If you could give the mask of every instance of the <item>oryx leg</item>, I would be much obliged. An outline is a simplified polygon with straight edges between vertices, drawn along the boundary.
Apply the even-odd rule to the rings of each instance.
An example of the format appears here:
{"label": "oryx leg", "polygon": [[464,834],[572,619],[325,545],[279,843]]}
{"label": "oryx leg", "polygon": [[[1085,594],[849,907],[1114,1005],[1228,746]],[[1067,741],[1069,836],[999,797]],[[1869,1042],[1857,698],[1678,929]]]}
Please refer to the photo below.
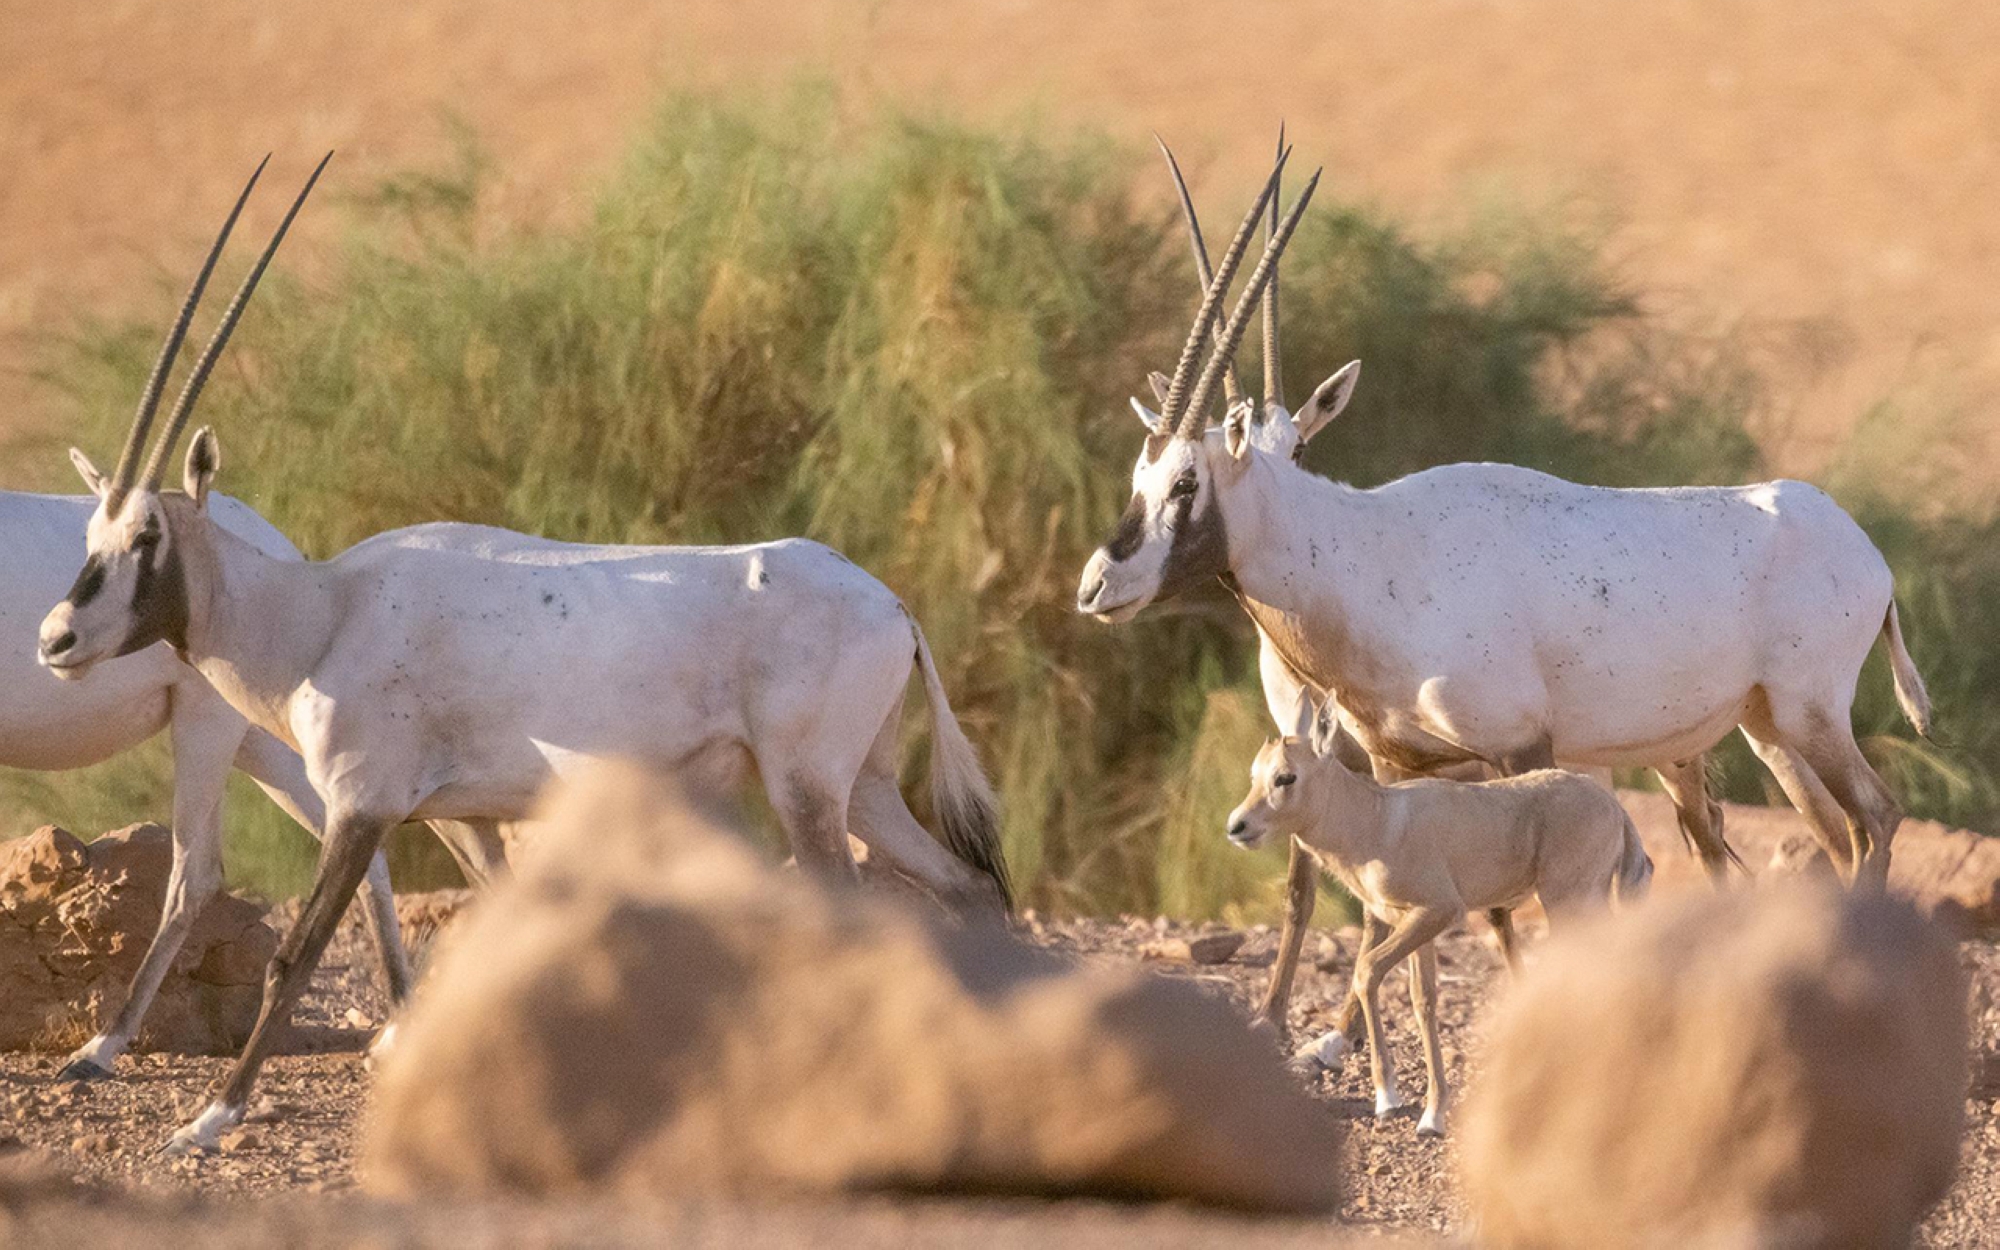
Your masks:
{"label": "oryx leg", "polygon": [[1674,805],[1682,833],[1699,856],[1712,882],[1719,885],[1726,881],[1731,862],[1740,863],[1727,845],[1723,831],[1723,815],[1720,805],[1708,795],[1705,754],[1654,768]]}
{"label": "oryx leg", "polygon": [[1282,1038],[1288,1030],[1288,1008],[1303,940],[1311,919],[1316,902],[1318,871],[1316,862],[1295,838],[1289,842],[1289,859],[1287,877],[1286,908],[1277,956],[1264,997],[1258,1009],[1257,1018],[1271,1025]]}
{"label": "oryx leg", "polygon": [[1852,862],[1847,876],[1850,884],[1886,887],[1893,836],[1902,819],[1901,808],[1859,749],[1853,737],[1847,708],[1788,705],[1773,695],[1771,707],[1775,741],[1792,750],[1818,778],[1844,814],[1852,850]]}
{"label": "oryx leg", "polygon": [[[234,764],[260,786],[269,798],[317,839],[323,838],[325,806],[311,786],[302,759],[275,737],[253,725],[245,735]],[[386,854],[378,851],[371,861],[359,895],[370,919],[369,927],[383,974],[385,988],[393,1005],[400,1005],[408,998],[413,978],[396,913]]]}
{"label": "oryx leg", "polygon": [[882,726],[853,785],[847,807],[851,831],[892,869],[918,882],[953,910],[967,916],[993,912],[1001,904],[993,882],[956,856],[918,822],[905,801],[897,777],[898,745],[901,714],[900,699]]}
{"label": "oryx leg", "polygon": [[1797,752],[1788,747],[1762,739],[1745,726],[1743,736],[1776,779],[1789,800],[1805,819],[1836,870],[1845,879],[1852,879],[1854,846],[1846,815],[1825,784]]}
{"label": "oryx leg", "polygon": [[247,725],[204,687],[196,689],[177,688],[172,695],[170,728],[174,761],[173,858],[158,927],[112,1024],[74,1053],[59,1074],[59,1080],[88,1080],[107,1077],[136,1034],[160,986],[201,912],[222,885],[221,806],[231,765]]}
{"label": "oryx leg", "polygon": [[1500,949],[1511,975],[1517,977],[1522,973],[1522,966],[1518,938],[1512,922],[1510,907],[1495,907],[1487,910],[1486,915],[1495,932]]}
{"label": "oryx leg", "polygon": [[1413,908],[1397,920],[1386,937],[1358,957],[1353,982],[1366,1023],[1373,1081],[1376,1094],[1376,1117],[1381,1118],[1402,1105],[1378,1005],[1378,988],[1387,971],[1433,941],[1458,917],[1449,909]]}
{"label": "oryx leg", "polygon": [[435,819],[425,822],[453,856],[470,887],[483,890],[506,872],[508,865],[505,844],[499,821],[487,819],[448,820]]}
{"label": "oryx leg", "polygon": [[331,815],[313,886],[296,924],[283,938],[267,971],[261,1010],[251,1036],[221,1090],[196,1119],[175,1133],[167,1148],[172,1153],[215,1148],[222,1132],[241,1121],[257,1075],[288,1020],[388,830],[397,823],[397,818],[346,813],[336,808]]}
{"label": "oryx leg", "polygon": [[1412,1007],[1422,1040],[1428,1082],[1424,1109],[1417,1128],[1418,1136],[1443,1136],[1447,1097],[1445,1073],[1437,1022],[1438,988],[1437,954],[1434,942],[1426,942],[1410,959],[1409,976]]}

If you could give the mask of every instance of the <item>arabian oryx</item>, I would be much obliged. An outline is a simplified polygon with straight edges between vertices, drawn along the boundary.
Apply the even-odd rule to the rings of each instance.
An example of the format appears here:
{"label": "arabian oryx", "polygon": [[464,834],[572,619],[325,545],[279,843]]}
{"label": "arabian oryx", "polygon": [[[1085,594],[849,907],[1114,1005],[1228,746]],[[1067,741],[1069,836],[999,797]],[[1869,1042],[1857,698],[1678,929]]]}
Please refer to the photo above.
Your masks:
{"label": "arabian oryx", "polygon": [[[0,492],[0,622],[10,623],[0,640],[0,766],[54,771],[102,763],[168,729],[174,762],[173,861],[159,924],[120,1007],[108,1025],[72,1056],[59,1075],[66,1080],[106,1078],[138,1031],[156,992],[203,907],[222,886],[222,807],[229,771],[239,768],[316,837],[322,828],[322,808],[297,754],[269,734],[252,727],[166,646],[152,646],[106,664],[89,684],[58,683],[38,669],[28,626],[71,577],[97,499]],[[365,883],[367,906],[391,999],[400,1002],[411,983],[383,859],[375,858]],[[218,525],[275,560],[299,560],[294,547],[249,507],[219,495],[211,505]]]}
{"label": "arabian oryx", "polygon": [[1386,775],[1420,774],[1472,760],[1510,774],[1554,763],[1654,766],[1668,785],[1686,832],[1714,871],[1729,857],[1700,770],[1701,755],[1739,726],[1850,880],[1883,881],[1900,808],[1856,747],[1848,717],[1859,668],[1878,636],[1887,642],[1899,703],[1920,734],[1929,731],[1929,699],[1901,638],[1888,565],[1859,527],[1822,491],[1790,480],[1736,488],[1614,489],[1584,486],[1516,466],[1452,463],[1364,491],[1314,475],[1298,465],[1299,449],[1348,402],[1359,364],[1345,365],[1294,414],[1276,396],[1274,351],[1264,407],[1238,401],[1212,429],[1205,422],[1215,381],[1228,370],[1249,313],[1287,238],[1277,230],[1191,393],[1187,384],[1245,247],[1275,187],[1268,184],[1219,264],[1157,414],[1132,401],[1148,428],[1125,515],[1082,572],[1077,608],[1107,622],[1128,621],[1155,600],[1221,576],[1261,631],[1266,695],[1278,717],[1303,683],[1333,699],[1342,724]]}
{"label": "arabian oryx", "polygon": [[[886,861],[962,907],[999,915],[1009,898],[990,792],[973,750],[953,718],[924,635],[893,593],[837,553],[802,539],[731,548],[578,546],[470,524],[435,524],[381,534],[323,563],[275,560],[216,523],[208,504],[220,457],[213,432],[198,430],[187,451],[183,494],[162,491],[160,481],[202,382],[285,229],[282,225],[231,305],[140,474],[123,459],[89,524],[88,560],[77,590],[48,614],[40,630],[42,662],[69,677],[116,656],[167,640],[250,722],[296,747],[326,811],[326,848],[303,912],[272,960],[257,1028],[218,1096],[172,1143],[178,1149],[209,1146],[241,1116],[255,1078],[386,831],[405,819],[457,819],[479,827],[524,816],[544,784],[575,761],[613,755],[680,771],[698,785],[732,784],[753,766],[802,866],[833,880],[854,879],[849,828]],[[931,708],[933,797],[949,852],[913,818],[897,786],[898,738],[906,683],[916,667]],[[137,449],[149,433],[143,412],[127,443]]]}
{"label": "arabian oryx", "polygon": [[1345,884],[1375,926],[1390,926],[1386,935],[1358,955],[1351,984],[1366,1019],[1379,1119],[1402,1105],[1375,1002],[1382,976],[1408,957],[1413,1010],[1423,1041],[1429,1085],[1418,1135],[1441,1135],[1447,1094],[1436,1026],[1437,964],[1433,940],[1472,909],[1506,913],[1534,897],[1557,929],[1599,910],[1614,894],[1622,905],[1643,896],[1654,870],[1631,820],[1612,792],[1589,777],[1558,769],[1536,770],[1497,780],[1470,782],[1423,778],[1385,785],[1335,758],[1338,725],[1301,690],[1289,734],[1267,741],[1252,764],[1250,792],[1229,817],[1228,838],[1252,849],[1277,832]]}

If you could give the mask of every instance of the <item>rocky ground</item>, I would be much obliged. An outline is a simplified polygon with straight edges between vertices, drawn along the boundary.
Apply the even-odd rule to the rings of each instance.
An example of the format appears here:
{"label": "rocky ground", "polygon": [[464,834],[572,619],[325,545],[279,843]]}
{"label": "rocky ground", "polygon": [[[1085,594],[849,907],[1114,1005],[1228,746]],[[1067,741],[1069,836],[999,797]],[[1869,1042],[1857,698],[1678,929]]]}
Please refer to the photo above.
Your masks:
{"label": "rocky ground", "polygon": [[[60,1173],[143,1195],[144,1224],[157,1239],[198,1220],[226,1245],[284,1234],[314,1245],[340,1227],[342,1240],[397,1231],[425,1243],[476,1226],[486,1230],[477,1240],[598,1243],[671,1236],[695,1244],[780,1244],[832,1235],[893,1242],[1043,1244],[1055,1233],[1067,1244],[1103,1244],[1136,1236],[1163,1245],[1223,1236],[1247,1244],[1297,1244],[1325,1234],[1308,1226],[1234,1221],[1184,1212],[1137,1212],[1084,1204],[1056,1209],[1019,1203],[941,1204],[878,1200],[833,1206],[623,1212],[482,1210],[446,1217],[367,1204],[352,1195],[354,1141],[369,1082],[363,1047],[385,1014],[366,943],[350,923],[322,966],[292,1046],[267,1068],[254,1120],[213,1157],[174,1160],[155,1151],[227,1067],[224,1059],[145,1055],[128,1059],[120,1081],[86,1086],[55,1084],[59,1055],[0,1054],[0,1141]],[[1343,1219],[1351,1232],[1448,1238],[1466,1222],[1453,1177],[1452,1143],[1416,1138],[1414,1111],[1377,1124],[1364,1063],[1350,1062],[1342,1072],[1301,1075],[1345,1122]],[[1956,1187],[1925,1224],[1921,1243],[1935,1247],[2000,1244],[2000,975],[2000,947],[1969,941],[1960,950],[1973,982],[1976,1044],[1961,1173]],[[1261,988],[1276,941],[1270,932],[1254,931],[1228,962],[1206,967],[1157,955],[1190,930],[1165,921],[1031,923],[1036,940],[1087,959],[1143,960],[1247,1005]],[[1468,929],[1441,940],[1442,1022],[1447,1063],[1459,1089],[1478,1079],[1479,1017],[1503,984],[1499,961],[1482,935]],[[1329,1028],[1346,982],[1354,934],[1310,938],[1290,1021],[1297,1036]],[[14,1232],[77,1241],[93,1239],[130,1206],[31,1205],[16,1212]],[[1407,1094],[1421,1093],[1421,1061],[1400,976],[1385,987],[1384,1006]],[[286,1201],[250,1208],[241,1199],[276,1196]]]}

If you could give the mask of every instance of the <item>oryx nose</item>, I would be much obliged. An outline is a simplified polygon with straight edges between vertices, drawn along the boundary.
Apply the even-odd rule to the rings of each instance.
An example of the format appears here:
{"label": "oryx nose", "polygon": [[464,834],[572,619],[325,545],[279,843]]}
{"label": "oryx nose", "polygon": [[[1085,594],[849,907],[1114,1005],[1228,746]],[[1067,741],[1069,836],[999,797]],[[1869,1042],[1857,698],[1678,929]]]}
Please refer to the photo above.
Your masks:
{"label": "oryx nose", "polygon": [[41,649],[44,656],[49,657],[60,656],[72,648],[77,642],[77,637],[73,630],[64,629],[60,634],[52,638],[44,638],[41,643]]}
{"label": "oryx nose", "polygon": [[1104,581],[1101,576],[1085,583],[1079,590],[1077,600],[1078,610],[1085,612],[1089,612],[1102,594],[1104,589]]}
{"label": "oryx nose", "polygon": [[1234,839],[1240,839],[1248,830],[1247,819],[1239,817],[1231,821],[1227,830],[1228,836]]}

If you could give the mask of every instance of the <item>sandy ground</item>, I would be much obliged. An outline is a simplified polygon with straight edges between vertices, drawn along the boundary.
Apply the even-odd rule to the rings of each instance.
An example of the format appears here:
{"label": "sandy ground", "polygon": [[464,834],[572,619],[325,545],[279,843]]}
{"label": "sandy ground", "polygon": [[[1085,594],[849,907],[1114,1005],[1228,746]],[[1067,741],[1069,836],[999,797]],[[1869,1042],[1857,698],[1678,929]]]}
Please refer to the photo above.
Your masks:
{"label": "sandy ground", "polygon": [[[306,1246],[384,1237],[433,1244],[468,1236],[517,1244],[610,1244],[667,1239],[690,1244],[797,1244],[831,1238],[892,1244],[1038,1245],[1187,1244],[1224,1238],[1241,1245],[1326,1244],[1324,1224],[1238,1220],[1166,1208],[1132,1209],[1089,1204],[947,1203],[886,1199],[773,1207],[695,1206],[653,1211],[583,1208],[478,1208],[426,1213],[368,1202],[354,1191],[353,1148],[369,1080],[361,1048],[383,1010],[358,928],[348,925],[316,979],[295,1051],[269,1065],[248,1139],[216,1156],[175,1161],[153,1153],[227,1067],[224,1059],[140,1055],[117,1083],[65,1087],[52,1082],[57,1056],[0,1055],[0,1138],[12,1137],[64,1173],[144,1196],[77,1211],[67,1202],[32,1206],[15,1216],[19,1240],[85,1244],[135,1218],[164,1242],[172,1229],[199,1226],[211,1245],[253,1244],[278,1235]],[[1343,1231],[1351,1235],[1450,1241],[1467,1218],[1453,1182],[1452,1142],[1417,1139],[1413,1110],[1376,1123],[1364,1062],[1302,1079],[1345,1122]],[[1976,1048],[1961,1175],[1953,1191],[1926,1222],[1920,1245],[1991,1246],[2000,1223],[2000,948],[1968,941],[1961,954],[1974,983]],[[1477,1080],[1481,1013],[1503,986],[1500,962],[1483,936],[1461,930],[1441,943],[1442,1024],[1447,1063],[1460,1090]],[[1305,1037],[1328,1027],[1347,979],[1354,933],[1311,939],[1291,1017],[1294,1033]],[[1157,921],[1037,923],[1036,940],[1087,959],[1130,961],[1161,934],[1186,930]],[[1217,968],[1154,964],[1247,1006],[1261,989],[1275,938],[1255,930],[1235,959]],[[1400,976],[1385,986],[1383,1002],[1407,1095],[1421,1092],[1421,1060]]]}
{"label": "sandy ground", "polygon": [[[38,336],[76,316],[159,308],[256,155],[275,149],[274,185],[291,185],[324,147],[341,149],[335,194],[360,193],[381,173],[439,157],[462,118],[496,157],[495,221],[539,220],[577,212],[663,87],[729,85],[756,92],[807,74],[844,84],[853,99],[1087,121],[1136,144],[1155,128],[1175,138],[1205,187],[1248,178],[1280,116],[1343,193],[1377,200],[1422,223],[1461,223],[1495,202],[1555,210],[1604,226],[1635,283],[1678,320],[1729,332],[1772,370],[1779,421],[1769,438],[1783,469],[1817,466],[1868,405],[1888,395],[1963,414],[1969,450],[1950,471],[1989,483],[2000,442],[2000,307],[1987,288],[2000,252],[2000,218],[1989,202],[2000,168],[2000,8],[1977,0],[1676,0],[1637,6],[1578,0],[1431,0],[1410,4],[1121,2],[1077,6],[1053,0],[998,0],[942,6],[907,0],[589,0],[558,7],[513,0],[358,0],[316,7],[219,0],[195,6],[112,0],[82,6],[0,0],[0,431],[36,428],[54,397],[26,375]],[[282,195],[254,209],[247,236],[263,233]],[[308,264],[314,242],[298,240],[290,264]]]}

